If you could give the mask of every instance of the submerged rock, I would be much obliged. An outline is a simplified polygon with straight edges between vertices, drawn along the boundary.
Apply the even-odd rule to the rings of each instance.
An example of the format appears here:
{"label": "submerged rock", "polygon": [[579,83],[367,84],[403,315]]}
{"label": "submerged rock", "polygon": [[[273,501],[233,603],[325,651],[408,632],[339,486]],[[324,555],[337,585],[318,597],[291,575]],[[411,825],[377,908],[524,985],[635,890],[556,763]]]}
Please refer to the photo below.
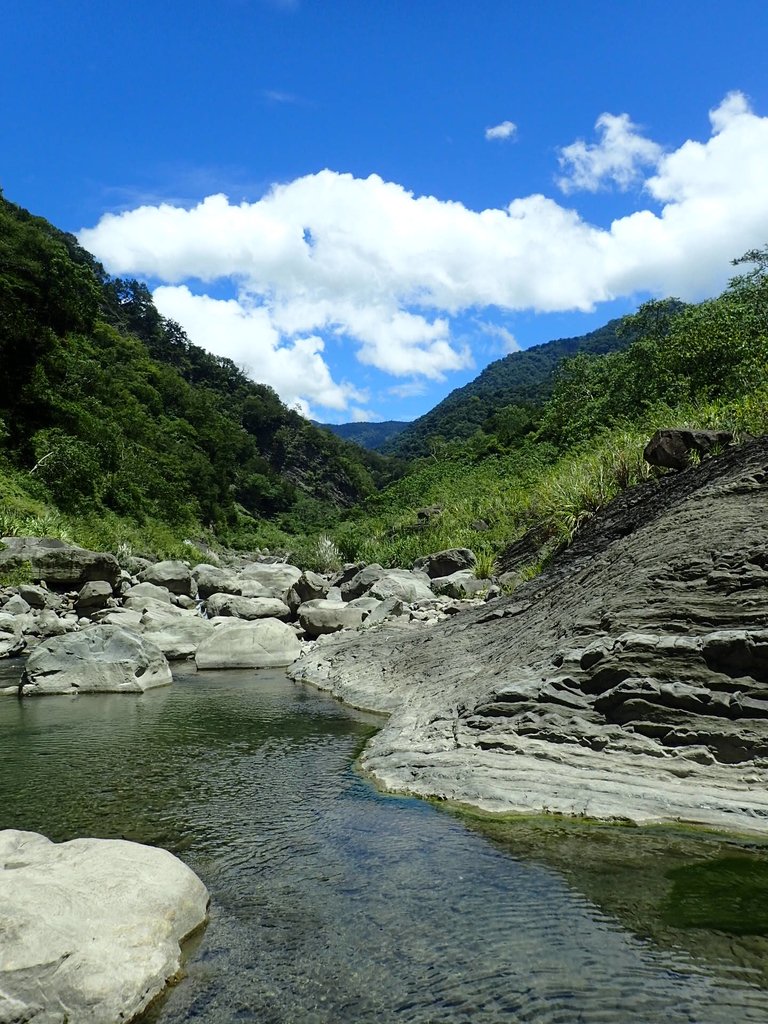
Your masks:
{"label": "submerged rock", "polygon": [[0,1020],[5,1024],[66,1024],[112,1024],[133,1021],[178,974],[181,964],[181,942],[207,921],[208,892],[191,870],[169,852],[121,840],[79,839],[57,845],[37,833],[8,830],[0,832],[0,901],[3,939],[0,943]]}

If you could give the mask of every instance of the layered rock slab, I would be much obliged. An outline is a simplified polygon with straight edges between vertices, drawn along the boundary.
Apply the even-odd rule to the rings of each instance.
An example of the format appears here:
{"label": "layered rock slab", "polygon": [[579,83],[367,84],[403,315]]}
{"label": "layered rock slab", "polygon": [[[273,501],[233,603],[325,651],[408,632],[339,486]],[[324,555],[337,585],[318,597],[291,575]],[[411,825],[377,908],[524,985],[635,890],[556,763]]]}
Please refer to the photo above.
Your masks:
{"label": "layered rock slab", "polygon": [[37,833],[8,830],[0,832],[0,906],[2,910],[2,941],[0,945],[0,1020],[5,1024],[111,1024],[133,1021],[180,971],[182,941],[206,922],[209,895],[204,885],[189,868],[167,851],[120,840],[78,839],[57,845]]}
{"label": "layered rock slab", "polygon": [[290,671],[359,706],[393,713],[363,754],[363,766],[388,788],[460,801],[497,811],[550,811],[643,821],[678,819],[768,833],[768,440],[761,439],[622,498],[601,513],[547,573],[494,604],[463,613],[425,633],[391,626],[351,636],[328,637]]}

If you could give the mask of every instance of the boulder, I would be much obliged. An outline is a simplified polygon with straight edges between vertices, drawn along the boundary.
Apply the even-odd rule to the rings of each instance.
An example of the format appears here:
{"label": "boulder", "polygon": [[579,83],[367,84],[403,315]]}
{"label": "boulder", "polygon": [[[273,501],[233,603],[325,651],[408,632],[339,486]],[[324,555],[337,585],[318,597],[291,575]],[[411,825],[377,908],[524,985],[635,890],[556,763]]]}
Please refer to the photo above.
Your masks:
{"label": "boulder", "polygon": [[296,614],[300,605],[307,601],[325,598],[330,588],[329,582],[314,572],[306,570],[291,588],[287,596],[287,603],[292,613]]}
{"label": "boulder", "polygon": [[340,603],[319,599],[303,603],[298,611],[299,622],[308,638],[314,639],[321,635],[338,632],[343,629],[354,629],[361,625],[368,610],[361,608],[357,608],[347,603]]}
{"label": "boulder", "polygon": [[216,593],[240,594],[240,583],[235,573],[210,564],[202,563],[195,566],[192,570],[192,575],[196,582],[199,596],[204,599]]}
{"label": "boulder", "polygon": [[414,563],[413,568],[427,573],[430,578],[436,578],[449,576],[458,571],[474,568],[477,558],[472,550],[464,548],[450,549],[430,554],[418,559]]}
{"label": "boulder", "polygon": [[27,565],[33,580],[45,580],[48,585],[56,587],[79,587],[90,580],[106,580],[114,587],[120,575],[120,567],[115,557],[107,553],[93,552],[52,538],[4,537],[0,549],[0,575],[22,569]]}
{"label": "boulder", "polygon": [[120,840],[78,839],[57,845],[37,833],[8,830],[0,832],[0,903],[3,920],[3,940],[0,944],[0,1021],[16,1024],[23,1022],[97,1024],[134,1020],[180,972],[182,941],[207,921],[208,892],[202,882],[186,865],[165,850]]}
{"label": "boulder", "polygon": [[48,606],[51,595],[45,588],[33,585],[21,585],[18,589],[19,596],[32,608],[38,609],[42,609]]}
{"label": "boulder", "polygon": [[125,599],[125,607],[140,607],[145,600],[149,599],[155,601],[171,604],[171,594],[168,589],[147,581],[138,584],[132,587],[126,592]]}
{"label": "boulder", "polygon": [[424,577],[405,570],[388,570],[386,574],[376,581],[369,590],[369,595],[383,601],[390,597],[395,597],[407,603],[411,603],[424,600],[430,600],[434,596]]}
{"label": "boulder", "polygon": [[167,660],[157,646],[150,641],[118,626],[99,624],[82,631],[48,639],[38,646],[29,657],[21,682],[22,695],[71,694],[91,692],[128,692],[139,693],[154,687],[171,684],[172,680]]}
{"label": "boulder", "polygon": [[460,570],[447,576],[434,578],[432,582],[432,588],[435,594],[442,595],[459,600],[464,600],[472,598],[482,592],[487,591],[491,581],[478,579],[473,572],[466,570]]}
{"label": "boulder", "polygon": [[164,622],[144,621],[149,617],[145,614],[142,618],[140,629],[162,652],[170,660],[179,660],[193,657],[201,643],[213,634],[214,628],[212,623],[194,614],[183,618]]}
{"label": "boulder", "polygon": [[679,470],[689,465],[692,451],[701,457],[708,455],[716,447],[725,447],[733,441],[733,435],[726,431],[691,430],[679,429],[661,429],[656,431],[645,447],[643,454],[645,461],[654,466]]}
{"label": "boulder", "polygon": [[17,594],[11,597],[3,606],[4,613],[15,616],[20,616],[25,615],[30,612],[30,605],[22,598]]}
{"label": "boulder", "polygon": [[76,608],[79,615],[89,615],[93,612],[105,607],[112,596],[112,587],[107,581],[91,581],[82,587],[77,597]]}
{"label": "boulder", "polygon": [[383,622],[388,619],[401,617],[404,613],[404,606],[402,601],[395,597],[390,597],[383,601],[378,602],[376,607],[372,609],[364,621],[364,626],[367,627]]}
{"label": "boulder", "polygon": [[284,563],[266,563],[258,562],[247,564],[240,574],[241,582],[253,581],[265,588],[271,595],[285,601],[289,591],[302,575],[302,571],[295,566]]}
{"label": "boulder", "polygon": [[196,652],[195,659],[198,669],[258,668],[287,666],[298,658],[301,650],[300,642],[293,629],[287,624],[279,620],[270,618],[247,622],[238,620],[216,627],[213,633],[201,643]]}
{"label": "boulder", "polygon": [[197,587],[190,570],[184,562],[177,560],[165,560],[150,566],[142,571],[139,576],[140,582],[150,583],[160,587],[164,587],[173,594],[195,596],[197,592]]}
{"label": "boulder", "polygon": [[245,597],[227,594],[213,594],[206,602],[206,609],[211,616],[224,616],[233,617],[245,620],[252,620],[268,618],[288,619],[291,614],[289,607],[279,599],[267,597]]}
{"label": "boulder", "polygon": [[341,594],[344,601],[350,601],[360,597],[369,590],[371,586],[387,572],[381,565],[374,563],[364,567],[353,577],[340,585]]}
{"label": "boulder", "polygon": [[52,610],[44,609],[35,615],[31,627],[28,631],[39,637],[44,638],[59,636],[72,631],[76,628],[75,624],[58,616]]}

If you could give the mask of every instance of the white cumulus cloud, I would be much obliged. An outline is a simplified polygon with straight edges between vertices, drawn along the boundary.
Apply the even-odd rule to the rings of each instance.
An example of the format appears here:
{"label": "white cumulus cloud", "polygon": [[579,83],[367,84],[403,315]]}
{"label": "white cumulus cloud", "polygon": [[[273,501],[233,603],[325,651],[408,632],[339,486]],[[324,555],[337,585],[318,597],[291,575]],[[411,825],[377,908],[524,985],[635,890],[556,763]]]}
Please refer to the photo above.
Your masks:
{"label": "white cumulus cloud", "polygon": [[[729,260],[768,238],[768,119],[754,113],[742,94],[734,92],[710,112],[711,135],[703,140],[689,140],[668,153],[639,134],[626,114],[605,123],[599,145],[571,152],[571,180],[628,182],[648,165],[652,174],[642,184],[648,207],[620,217],[604,228],[587,222],[577,212],[540,193],[514,199],[504,207],[474,211],[460,203],[415,195],[396,183],[326,170],[275,186],[256,202],[233,204],[223,195],[211,195],[190,209],[160,203],[104,216],[94,228],[80,232],[80,241],[115,274],[156,278],[164,284],[155,292],[160,311],[183,324],[192,340],[250,366],[254,376],[274,386],[284,399],[340,411],[365,402],[353,385],[334,381],[322,344],[351,345],[358,361],[401,379],[442,379],[447,373],[471,366],[473,357],[465,335],[454,327],[454,317],[468,311],[482,320],[482,310],[550,312],[593,309],[597,303],[639,294],[676,295],[691,301],[717,291],[731,274]],[[227,301],[198,294],[208,283],[232,281],[237,297]],[[587,153],[580,165],[576,153]]]}
{"label": "white cumulus cloud", "polygon": [[500,140],[505,140],[513,138],[517,132],[517,125],[508,119],[494,126],[486,128],[484,135],[485,139],[489,141]]}
{"label": "white cumulus cloud", "polygon": [[611,181],[624,191],[641,178],[642,168],[656,165],[662,154],[662,148],[656,143],[640,134],[637,127],[626,113],[618,115],[603,112],[598,119],[595,126],[602,136],[597,144],[588,144],[582,139],[560,149],[559,162],[565,173],[557,179],[559,187],[567,193],[580,189],[595,192]]}

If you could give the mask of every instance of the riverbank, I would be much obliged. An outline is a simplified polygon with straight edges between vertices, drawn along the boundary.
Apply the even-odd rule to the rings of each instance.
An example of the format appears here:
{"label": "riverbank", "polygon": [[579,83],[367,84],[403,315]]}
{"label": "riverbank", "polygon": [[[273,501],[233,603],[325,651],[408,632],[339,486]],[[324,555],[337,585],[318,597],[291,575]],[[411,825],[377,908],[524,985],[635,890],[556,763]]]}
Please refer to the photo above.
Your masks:
{"label": "riverbank", "polygon": [[391,713],[386,726],[369,742],[360,766],[387,790],[454,801],[496,812],[549,812],[602,819],[647,822],[682,821],[742,833],[768,833],[768,443],[763,437],[641,490],[627,493],[596,516],[573,545],[538,578],[486,607],[473,609],[418,634],[390,623],[364,633],[325,637],[289,671],[294,678],[313,683],[356,706]]}

